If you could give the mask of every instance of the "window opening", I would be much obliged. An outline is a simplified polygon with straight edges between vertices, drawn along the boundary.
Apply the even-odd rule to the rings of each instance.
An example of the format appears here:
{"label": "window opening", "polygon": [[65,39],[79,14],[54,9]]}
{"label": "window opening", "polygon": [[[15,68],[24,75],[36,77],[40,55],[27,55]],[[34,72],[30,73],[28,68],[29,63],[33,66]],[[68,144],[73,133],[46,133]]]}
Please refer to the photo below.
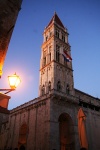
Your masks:
{"label": "window opening", "polygon": [[56,29],[56,37],[60,38],[59,37],[59,30]]}
{"label": "window opening", "polygon": [[56,61],[58,61],[59,63],[60,59],[60,46],[58,45],[56,45]]}
{"label": "window opening", "polygon": [[49,80],[48,87],[48,91],[51,91],[51,82]]}
{"label": "window opening", "polygon": [[66,88],[66,92],[68,95],[70,91],[69,87],[69,84],[67,84]]}
{"label": "window opening", "polygon": [[42,91],[42,95],[46,94],[45,93],[45,86],[43,84]]}
{"label": "window opening", "polygon": [[60,81],[58,81],[57,86],[57,90],[60,91],[61,91],[61,85]]}
{"label": "window opening", "polygon": [[62,34],[62,39],[64,43],[65,41],[65,36],[66,35]]}

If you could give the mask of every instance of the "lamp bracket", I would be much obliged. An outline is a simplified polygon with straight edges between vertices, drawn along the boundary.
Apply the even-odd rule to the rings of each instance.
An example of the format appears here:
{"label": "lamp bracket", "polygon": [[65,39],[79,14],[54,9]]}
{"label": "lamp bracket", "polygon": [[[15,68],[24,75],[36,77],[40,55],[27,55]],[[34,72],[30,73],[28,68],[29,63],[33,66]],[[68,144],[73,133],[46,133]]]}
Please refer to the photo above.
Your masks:
{"label": "lamp bracket", "polygon": [[6,94],[10,92],[16,90],[14,89],[0,89],[0,91],[8,91],[3,94]]}

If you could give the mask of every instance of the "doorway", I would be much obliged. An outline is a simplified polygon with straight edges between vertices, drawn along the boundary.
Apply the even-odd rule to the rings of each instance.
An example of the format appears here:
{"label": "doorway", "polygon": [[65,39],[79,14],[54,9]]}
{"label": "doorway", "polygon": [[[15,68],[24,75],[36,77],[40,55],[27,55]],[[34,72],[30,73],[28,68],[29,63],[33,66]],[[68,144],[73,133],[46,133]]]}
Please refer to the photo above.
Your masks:
{"label": "doorway", "polygon": [[69,114],[65,113],[64,113],[60,115],[59,120],[59,125],[60,139],[60,150],[75,150],[74,134],[74,128],[72,119]]}

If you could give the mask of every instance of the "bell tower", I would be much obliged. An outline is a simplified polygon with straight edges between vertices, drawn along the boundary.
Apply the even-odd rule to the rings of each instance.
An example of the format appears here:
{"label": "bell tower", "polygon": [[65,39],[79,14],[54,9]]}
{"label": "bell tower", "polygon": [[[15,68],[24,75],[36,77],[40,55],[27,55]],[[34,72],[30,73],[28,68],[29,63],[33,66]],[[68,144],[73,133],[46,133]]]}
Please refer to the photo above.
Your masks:
{"label": "bell tower", "polygon": [[41,96],[45,94],[50,93],[51,91],[55,92],[57,91],[65,94],[73,94],[74,88],[73,74],[72,63],[71,53],[70,46],[68,42],[68,35],[69,35],[67,30],[64,26],[56,13],[55,13],[51,20],[47,26],[44,30],[43,37],[44,37],[43,42],[41,49],[40,69],[40,73],[39,90],[39,96]]}

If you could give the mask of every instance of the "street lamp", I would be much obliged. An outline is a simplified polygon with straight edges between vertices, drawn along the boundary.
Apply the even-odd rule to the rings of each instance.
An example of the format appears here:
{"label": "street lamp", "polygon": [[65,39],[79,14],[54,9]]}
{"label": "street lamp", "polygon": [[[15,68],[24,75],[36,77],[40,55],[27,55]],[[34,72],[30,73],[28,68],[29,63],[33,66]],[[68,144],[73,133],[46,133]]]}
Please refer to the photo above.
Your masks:
{"label": "street lamp", "polygon": [[3,94],[5,94],[10,93],[8,92],[14,91],[21,81],[18,75],[16,73],[10,76],[8,76],[9,86],[10,84],[10,89],[0,89],[0,91],[8,91]]}

